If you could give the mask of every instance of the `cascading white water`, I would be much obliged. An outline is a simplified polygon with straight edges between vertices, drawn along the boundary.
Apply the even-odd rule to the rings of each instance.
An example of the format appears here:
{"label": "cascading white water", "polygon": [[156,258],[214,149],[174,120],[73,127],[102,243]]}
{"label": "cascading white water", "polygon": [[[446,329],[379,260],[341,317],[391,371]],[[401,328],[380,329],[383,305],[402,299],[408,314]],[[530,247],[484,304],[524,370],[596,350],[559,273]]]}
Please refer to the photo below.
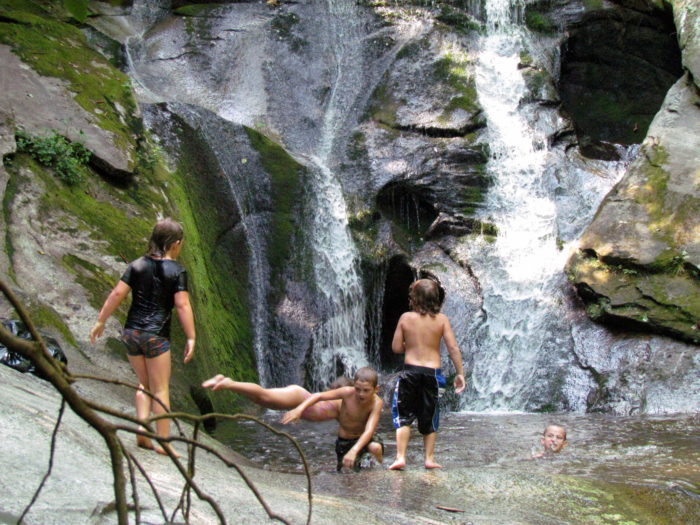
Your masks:
{"label": "cascading white water", "polygon": [[[488,121],[487,139],[492,153],[486,168],[494,181],[479,217],[498,226],[498,235],[494,242],[475,242],[465,247],[473,271],[482,286],[485,321],[472,337],[474,353],[471,392],[463,407],[470,410],[518,410],[531,408],[539,389],[550,388],[555,381],[566,381],[559,372],[570,365],[570,329],[566,322],[563,292],[563,268],[569,253],[558,239],[557,206],[549,179],[547,139],[528,122],[520,106],[526,88],[518,64],[526,31],[513,22],[519,8],[509,0],[486,0],[487,32],[482,39],[476,73],[477,94]],[[592,206],[579,212],[584,216],[594,211]]]}
{"label": "cascading white water", "polygon": [[358,270],[358,258],[348,227],[347,210],[340,182],[329,166],[335,141],[359,95],[362,84],[354,79],[362,78],[362,48],[363,34],[355,3],[342,0],[327,0],[329,28],[325,35],[333,57],[331,91],[325,111],[316,153],[310,157],[316,165],[312,170],[311,185],[313,223],[311,232],[314,272],[317,287],[322,297],[324,317],[314,333],[312,356],[313,377],[309,378],[314,387],[324,387],[336,377],[336,363],[341,362],[345,370],[350,372],[368,363],[364,349],[364,333],[365,300]]}

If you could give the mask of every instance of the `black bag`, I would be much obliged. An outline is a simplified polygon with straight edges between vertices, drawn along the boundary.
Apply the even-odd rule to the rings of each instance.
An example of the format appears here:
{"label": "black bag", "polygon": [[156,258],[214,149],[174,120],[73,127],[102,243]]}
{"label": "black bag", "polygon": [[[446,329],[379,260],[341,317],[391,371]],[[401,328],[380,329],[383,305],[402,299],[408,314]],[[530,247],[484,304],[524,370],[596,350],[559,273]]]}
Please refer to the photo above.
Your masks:
{"label": "black bag", "polygon": [[[29,372],[41,377],[41,375],[34,365],[30,360],[15,352],[10,351],[0,342],[0,363],[11,367],[23,373]],[[32,336],[21,321],[5,319],[0,319],[0,321],[4,327],[16,336],[28,340],[32,340]],[[40,333],[51,355],[62,363],[67,364],[67,359],[64,353],[55,339],[42,333]]]}

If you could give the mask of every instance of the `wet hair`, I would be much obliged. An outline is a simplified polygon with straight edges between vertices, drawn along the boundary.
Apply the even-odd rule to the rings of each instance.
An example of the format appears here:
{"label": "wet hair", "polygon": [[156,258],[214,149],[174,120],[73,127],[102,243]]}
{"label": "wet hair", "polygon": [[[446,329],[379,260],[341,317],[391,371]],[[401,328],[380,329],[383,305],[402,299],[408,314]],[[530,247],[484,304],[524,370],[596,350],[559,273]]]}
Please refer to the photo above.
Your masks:
{"label": "wet hair", "polygon": [[148,245],[148,255],[158,257],[163,257],[172,244],[183,239],[184,234],[182,226],[176,221],[168,217],[157,222],[151,234]]}
{"label": "wet hair", "polygon": [[547,424],[542,434],[545,436],[547,432],[548,429],[552,427],[556,427],[562,429],[564,433],[564,440],[568,439],[567,438],[567,435],[566,428],[562,425],[554,423]]}
{"label": "wet hair", "polygon": [[444,298],[444,291],[439,283],[434,279],[425,278],[413,282],[409,288],[409,303],[412,309],[422,315],[428,314],[432,316],[440,312]]}
{"label": "wet hair", "polygon": [[346,376],[339,376],[330,384],[329,389],[330,390],[353,385],[353,381]]}
{"label": "wet hair", "polygon": [[375,369],[368,367],[362,367],[355,372],[354,378],[354,382],[362,381],[372,384],[372,386],[376,387],[378,383],[378,375]]}

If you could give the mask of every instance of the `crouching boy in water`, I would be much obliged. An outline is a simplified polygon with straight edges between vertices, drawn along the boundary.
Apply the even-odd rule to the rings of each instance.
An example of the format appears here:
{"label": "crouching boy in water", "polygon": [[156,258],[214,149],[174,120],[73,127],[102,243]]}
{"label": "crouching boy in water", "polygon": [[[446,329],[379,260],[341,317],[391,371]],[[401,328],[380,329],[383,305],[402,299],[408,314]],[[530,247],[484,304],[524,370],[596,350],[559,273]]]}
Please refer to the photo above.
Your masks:
{"label": "crouching boy in water", "polygon": [[455,393],[460,394],[465,388],[461,353],[448,318],[440,312],[444,296],[436,280],[422,279],[412,283],[409,289],[409,303],[412,311],[404,313],[400,318],[392,342],[392,350],[396,353],[405,353],[404,368],[397,379],[392,400],[392,414],[394,426],[396,430],[397,452],[395,460],[389,470],[400,470],[406,467],[406,452],[410,436],[412,422],[417,419],[419,432],[424,436],[424,466],[428,469],[443,467],[434,460],[434,451],[439,423],[439,391],[447,383],[441,372],[440,341],[444,340],[457,373],[454,381]]}
{"label": "crouching boy in water", "polygon": [[566,430],[563,426],[555,424],[550,424],[544,429],[540,442],[543,447],[543,451],[532,455],[532,459],[538,459],[543,457],[552,453],[558,453],[567,445],[567,435]]}
{"label": "crouching boy in water", "polygon": [[381,440],[375,433],[382,409],[382,401],[378,395],[378,379],[377,372],[369,367],[362,367],[355,373],[353,386],[347,386],[311,395],[298,406],[284,415],[282,421],[285,425],[297,421],[311,408],[319,403],[340,401],[337,419],[339,423],[338,434],[335,447],[338,461],[337,466],[338,472],[343,467],[357,469],[362,452],[368,452],[374,456],[378,463],[382,462],[384,446]]}

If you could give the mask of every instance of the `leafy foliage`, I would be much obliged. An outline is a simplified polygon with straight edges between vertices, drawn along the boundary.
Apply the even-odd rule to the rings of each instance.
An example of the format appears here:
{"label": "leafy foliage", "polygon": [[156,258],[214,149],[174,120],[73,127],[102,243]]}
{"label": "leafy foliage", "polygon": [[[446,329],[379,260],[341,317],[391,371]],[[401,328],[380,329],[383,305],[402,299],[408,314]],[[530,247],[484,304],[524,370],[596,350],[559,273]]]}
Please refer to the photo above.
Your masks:
{"label": "leafy foliage", "polygon": [[42,165],[52,168],[58,177],[67,184],[74,185],[84,181],[84,167],[89,161],[92,153],[80,142],[71,142],[63,136],[54,131],[52,135],[47,137],[33,136],[19,130],[16,135],[17,151],[27,153]]}

